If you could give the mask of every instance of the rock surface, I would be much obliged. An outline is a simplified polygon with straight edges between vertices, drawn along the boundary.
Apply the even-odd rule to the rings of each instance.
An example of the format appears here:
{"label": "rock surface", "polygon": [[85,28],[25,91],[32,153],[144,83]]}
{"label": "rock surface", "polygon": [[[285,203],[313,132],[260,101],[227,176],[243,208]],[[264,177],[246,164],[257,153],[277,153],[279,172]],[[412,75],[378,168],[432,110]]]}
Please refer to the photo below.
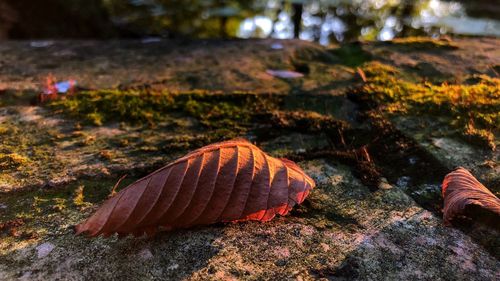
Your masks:
{"label": "rock surface", "polygon": [[[31,48],[29,42],[5,42],[0,45],[0,138],[0,280],[136,280],[179,279],[202,280],[240,279],[245,280],[277,279],[308,280],[500,280],[499,231],[480,225],[445,227],[441,218],[440,184],[443,176],[456,166],[466,166],[498,196],[500,191],[499,151],[471,143],[456,135],[452,124],[444,126],[432,117],[398,114],[367,118],[370,109],[350,96],[351,90],[364,84],[357,71],[367,62],[376,61],[390,65],[419,81],[468,83],[467,75],[480,74],[498,78],[500,39],[476,38],[410,43],[360,43],[327,49],[310,43],[283,40],[283,50],[272,49],[273,40],[228,41],[162,42],[147,45],[132,41],[98,42],[57,42],[46,48]],[[235,136],[246,137],[273,156],[293,158],[318,184],[306,201],[288,216],[276,218],[268,223],[223,224],[159,234],[152,238],[89,238],[74,236],[72,226],[89,216],[109,194],[112,186],[121,175],[128,174],[121,187],[202,144]],[[76,116],[67,106],[36,105],[31,103],[49,72],[59,79],[76,79],[81,88],[97,90],[111,88],[115,91],[161,91],[180,92],[173,99],[184,107],[180,109],[166,106],[152,124],[139,124],[117,117],[104,119],[119,111],[102,112],[102,124],[89,123],[81,110]],[[304,73],[302,78],[282,80],[266,74],[266,69],[285,69]],[[208,95],[189,92],[193,90],[209,91]]]}

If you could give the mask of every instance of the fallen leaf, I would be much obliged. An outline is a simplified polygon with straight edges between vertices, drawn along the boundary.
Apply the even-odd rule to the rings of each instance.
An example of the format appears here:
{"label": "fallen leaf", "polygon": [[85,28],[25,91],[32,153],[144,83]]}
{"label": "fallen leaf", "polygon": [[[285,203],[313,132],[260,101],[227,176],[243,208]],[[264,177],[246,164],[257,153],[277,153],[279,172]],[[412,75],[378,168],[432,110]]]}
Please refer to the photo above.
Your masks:
{"label": "fallen leaf", "polygon": [[442,195],[444,199],[444,222],[449,226],[454,219],[463,216],[474,216],[477,211],[474,213],[475,210],[481,210],[497,217],[497,220],[500,216],[500,200],[482,184],[467,170],[459,166],[459,168],[445,176],[442,187]]}
{"label": "fallen leaf", "polygon": [[257,147],[245,140],[237,139],[206,146],[192,152],[128,186],[109,199],[86,221],[76,226],[76,234],[85,233],[91,236],[103,235],[108,236],[117,233],[121,236],[129,234],[140,236],[144,234],[152,235],[160,229],[165,230],[211,224],[218,222],[231,222],[252,220],[261,221],[269,221],[277,215],[286,215],[295,204],[301,204],[315,184],[294,162],[286,159],[278,159],[267,155]]}

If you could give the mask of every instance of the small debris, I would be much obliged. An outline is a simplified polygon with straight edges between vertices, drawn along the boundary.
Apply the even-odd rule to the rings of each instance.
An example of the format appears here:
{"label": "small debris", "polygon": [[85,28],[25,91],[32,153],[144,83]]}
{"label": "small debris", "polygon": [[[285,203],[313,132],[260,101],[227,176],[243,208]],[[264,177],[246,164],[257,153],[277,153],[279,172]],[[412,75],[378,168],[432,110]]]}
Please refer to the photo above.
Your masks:
{"label": "small debris", "polygon": [[320,243],[319,245],[323,252],[328,252],[330,250],[330,246],[328,244],[324,243]]}
{"label": "small debris", "polygon": [[141,38],[141,43],[143,44],[147,44],[161,42],[162,39],[159,37],[146,37],[142,39]]}
{"label": "small debris", "polygon": [[75,88],[76,82],[75,80],[69,80],[57,82],[55,77],[52,75],[48,75],[45,83],[45,87],[41,94],[39,94],[39,98],[40,102],[44,102],[50,100],[58,98],[58,94],[72,94]]}
{"label": "small debris", "polygon": [[23,275],[17,280],[31,280],[32,271],[27,271],[23,273]]}
{"label": "small debris", "polygon": [[139,255],[140,259],[144,260],[148,260],[154,257],[152,253],[149,248],[144,248],[144,249],[140,251],[138,255]]}
{"label": "small debris", "polygon": [[366,76],[364,72],[361,68],[357,67],[357,72],[362,80],[362,81],[366,83],[367,81],[367,80]]}
{"label": "small debris", "polygon": [[0,209],[7,209],[7,205],[0,203]]}
{"label": "small debris", "polygon": [[64,81],[55,83],[55,87],[58,93],[66,93],[70,90],[76,85],[76,81],[72,80],[66,80],[68,81]]}
{"label": "small debris", "polygon": [[56,246],[49,242],[46,242],[36,247],[37,252],[37,256],[39,259],[48,256],[50,253],[55,247]]}
{"label": "small debris", "polygon": [[361,158],[359,160],[363,161],[372,162],[371,158],[368,152],[366,145],[361,147],[355,151],[356,157],[357,157]]}
{"label": "small debris", "polygon": [[34,41],[30,42],[30,46],[34,48],[45,48],[53,45],[54,43],[54,41],[46,40],[42,40],[44,41]]}
{"label": "small debris", "polygon": [[408,158],[409,164],[414,165],[417,163],[418,158],[416,157],[411,157],[409,159]]}
{"label": "small debris", "polygon": [[24,220],[20,218],[18,218],[2,223],[0,223],[0,233],[5,232],[12,236],[17,236],[15,235],[18,231],[17,228],[25,224]]}
{"label": "small debris", "polygon": [[168,265],[167,270],[174,270],[180,267],[179,266],[178,264],[173,264],[169,266]]}
{"label": "small debris", "polygon": [[445,139],[443,138],[434,138],[433,140],[432,138],[432,143],[435,147],[443,149],[447,147],[447,144]]}
{"label": "small debris", "polygon": [[99,152],[99,156],[103,159],[107,160],[111,160],[113,158],[113,154],[112,151],[108,150],[102,150]]}
{"label": "small debris", "polygon": [[285,266],[287,264],[287,260],[283,259],[278,259],[280,260],[275,261],[275,265],[281,267]]}
{"label": "small debris", "polygon": [[271,75],[275,77],[287,79],[300,78],[304,76],[303,74],[298,72],[287,70],[268,70],[270,69],[266,70],[266,73]]}
{"label": "small debris", "polygon": [[122,175],[113,187],[110,194],[109,193],[108,198],[110,198],[116,195],[116,190],[120,183],[127,175],[128,174],[123,174],[125,175]]}
{"label": "small debris", "polygon": [[271,45],[271,49],[276,50],[280,50],[284,48],[284,46],[280,43],[274,43]]}
{"label": "small debris", "polygon": [[397,183],[396,183],[398,187],[403,188],[401,189],[405,189],[407,188],[411,178],[407,176],[403,176],[399,178],[398,177]]}
{"label": "small debris", "polygon": [[387,179],[382,177],[381,179],[380,177],[380,181],[378,185],[378,188],[384,190],[392,189],[394,187],[388,183]]}

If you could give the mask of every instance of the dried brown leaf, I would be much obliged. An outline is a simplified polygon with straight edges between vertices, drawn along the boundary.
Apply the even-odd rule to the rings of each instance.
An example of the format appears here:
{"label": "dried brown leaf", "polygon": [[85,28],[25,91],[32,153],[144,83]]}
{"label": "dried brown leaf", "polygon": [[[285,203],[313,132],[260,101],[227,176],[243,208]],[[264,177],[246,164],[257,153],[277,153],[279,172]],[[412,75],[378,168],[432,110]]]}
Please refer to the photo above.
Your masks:
{"label": "dried brown leaf", "polygon": [[470,216],[471,214],[468,210],[478,209],[488,213],[494,216],[496,216],[497,222],[500,217],[500,200],[482,184],[467,170],[461,167],[445,176],[442,187],[442,195],[444,199],[444,222],[449,225],[455,219],[462,216]]}
{"label": "dried brown leaf", "polygon": [[211,224],[218,222],[229,222],[253,220],[262,221],[269,221],[277,215],[286,215],[294,205],[302,202],[315,185],[314,181],[309,177],[292,161],[285,159],[277,159],[267,155],[258,148],[247,141],[238,139],[209,145],[194,151],[128,186],[109,199],[86,221],[76,226],[77,234],[85,233],[91,236],[118,234],[123,235],[132,234],[139,236],[145,233],[152,235],[160,228],[166,230]]}

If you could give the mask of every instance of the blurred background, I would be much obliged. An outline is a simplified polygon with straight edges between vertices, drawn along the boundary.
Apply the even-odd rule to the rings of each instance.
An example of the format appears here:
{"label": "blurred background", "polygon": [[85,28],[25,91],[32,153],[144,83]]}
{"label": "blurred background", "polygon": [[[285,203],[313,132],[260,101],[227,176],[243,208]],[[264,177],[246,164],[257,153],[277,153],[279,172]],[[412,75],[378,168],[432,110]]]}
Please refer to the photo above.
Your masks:
{"label": "blurred background", "polygon": [[0,39],[45,39],[68,38],[147,38],[151,37],[182,38],[294,38],[318,42],[324,45],[331,43],[359,40],[389,40],[395,37],[426,35],[434,37],[447,34],[500,36],[500,0],[451,1],[439,0],[276,0],[70,0],[0,0]]}

